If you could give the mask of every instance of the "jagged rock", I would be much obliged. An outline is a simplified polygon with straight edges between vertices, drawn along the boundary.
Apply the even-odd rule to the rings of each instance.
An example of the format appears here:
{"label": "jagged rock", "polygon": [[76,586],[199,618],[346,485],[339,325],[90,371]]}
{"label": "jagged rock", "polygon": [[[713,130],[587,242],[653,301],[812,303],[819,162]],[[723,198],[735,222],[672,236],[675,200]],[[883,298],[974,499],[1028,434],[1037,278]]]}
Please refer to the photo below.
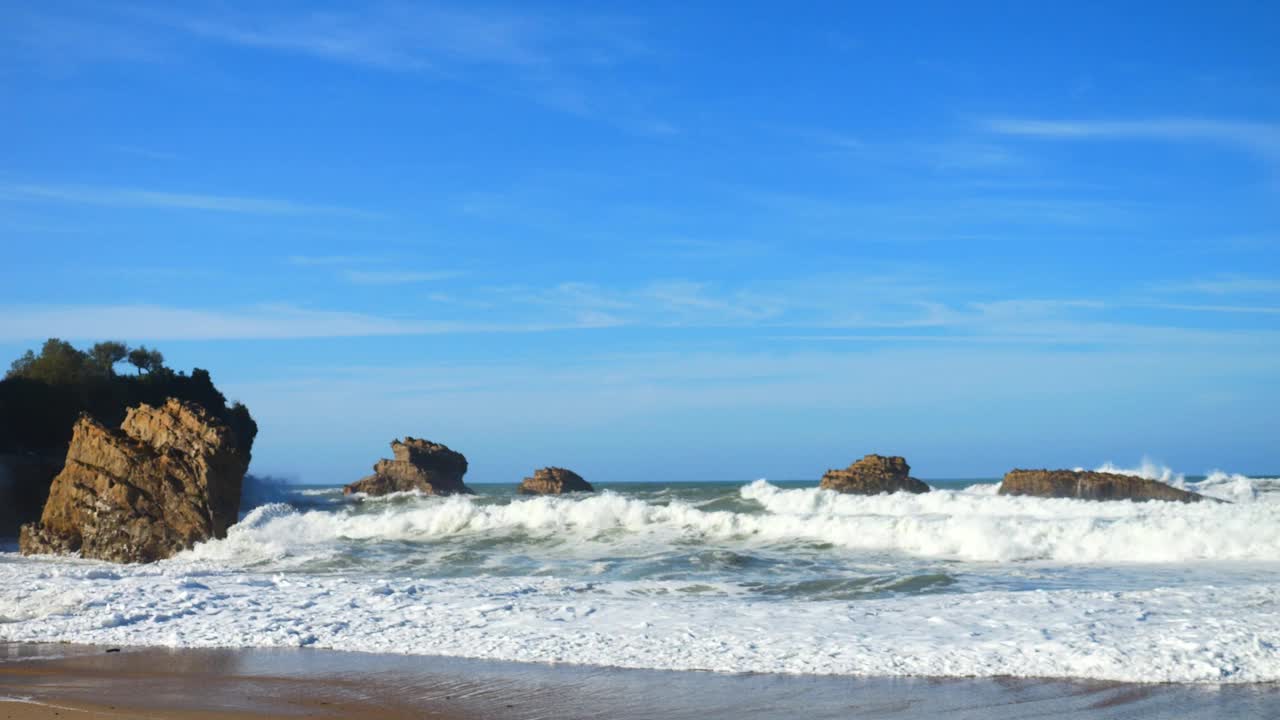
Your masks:
{"label": "jagged rock", "polygon": [[76,422],[63,469],[54,479],[39,523],[22,526],[19,549],[25,554],[78,552],[84,557],[120,562],[146,562],[163,559],[208,539],[225,537],[227,529],[237,519],[242,480],[249,463],[249,453],[237,447],[235,433],[199,405],[171,399],[159,408],[143,404],[129,410],[119,430],[113,431],[85,414]]}
{"label": "jagged rock", "polygon": [[594,492],[594,487],[579,475],[568,469],[556,467],[545,467],[537,470],[532,477],[525,477],[518,489],[518,493],[523,494],[537,495],[560,494],[571,492]]}
{"label": "jagged rock", "polygon": [[1073,498],[1095,500],[1157,500],[1187,502],[1197,502],[1207,498],[1198,494],[1172,487],[1167,484],[1137,476],[1102,472],[1062,470],[1029,470],[1015,469],[1005,475],[999,491],[1000,495],[1024,495],[1051,498]]}
{"label": "jagged rock", "polygon": [[406,436],[403,442],[399,440],[392,441],[394,460],[381,459],[373,466],[374,474],[344,487],[344,494],[361,493],[376,496],[396,492],[416,491],[430,495],[472,494],[472,490],[461,481],[468,468],[465,456],[441,444]]}
{"label": "jagged rock", "polygon": [[899,456],[886,457],[870,453],[843,470],[828,470],[821,479],[820,487],[844,493],[870,495],[898,492],[924,493],[930,491],[929,486],[920,480],[909,477],[910,468],[904,458]]}

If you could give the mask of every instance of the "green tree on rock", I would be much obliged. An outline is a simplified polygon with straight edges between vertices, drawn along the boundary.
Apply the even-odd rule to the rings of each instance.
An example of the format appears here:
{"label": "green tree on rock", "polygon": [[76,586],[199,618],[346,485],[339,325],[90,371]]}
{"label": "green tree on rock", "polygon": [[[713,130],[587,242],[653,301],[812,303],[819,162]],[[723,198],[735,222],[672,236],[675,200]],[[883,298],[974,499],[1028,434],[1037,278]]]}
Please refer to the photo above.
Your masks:
{"label": "green tree on rock", "polygon": [[44,344],[38,356],[28,351],[11,365],[7,378],[25,378],[52,384],[71,384],[79,382],[85,377],[89,358],[87,354],[74,348],[71,344],[56,338],[50,338]]}
{"label": "green tree on rock", "polygon": [[164,355],[158,350],[148,350],[149,368],[150,372],[154,372],[168,370],[164,365]]}
{"label": "green tree on rock", "polygon": [[136,367],[139,375],[144,372],[150,375],[160,372],[168,372],[168,368],[164,367],[164,355],[158,350],[149,349],[143,345],[128,351],[127,361]]}
{"label": "green tree on rock", "polygon": [[104,341],[94,345],[89,352],[94,363],[105,375],[114,376],[114,365],[128,357],[129,350],[124,343],[116,341]]}

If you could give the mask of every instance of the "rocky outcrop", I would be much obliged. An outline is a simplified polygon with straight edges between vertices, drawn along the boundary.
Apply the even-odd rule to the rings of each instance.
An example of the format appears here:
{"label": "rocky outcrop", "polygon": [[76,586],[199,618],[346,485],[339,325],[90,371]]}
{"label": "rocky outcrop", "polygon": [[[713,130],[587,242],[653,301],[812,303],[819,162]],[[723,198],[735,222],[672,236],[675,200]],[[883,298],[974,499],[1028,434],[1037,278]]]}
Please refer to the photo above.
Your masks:
{"label": "rocky outcrop", "polygon": [[1050,498],[1072,498],[1094,500],[1131,500],[1142,501],[1153,500],[1174,501],[1187,503],[1200,501],[1207,498],[1198,494],[1173,487],[1161,482],[1137,476],[1103,472],[1062,470],[1029,470],[1015,469],[1005,475],[999,491],[1000,495],[1023,495]]}
{"label": "rocky outcrop", "polygon": [[376,496],[390,493],[415,491],[430,495],[469,494],[473,493],[462,481],[468,467],[466,457],[441,444],[406,436],[403,441],[396,440],[391,443],[394,456],[393,460],[381,459],[373,466],[374,474],[344,487],[344,494],[361,493]]}
{"label": "rocky outcrop", "polygon": [[572,492],[594,492],[594,487],[579,475],[568,469],[557,467],[545,467],[537,470],[532,477],[525,477],[518,488],[518,494],[543,495],[562,494]]}
{"label": "rocky outcrop", "polygon": [[821,479],[820,487],[843,493],[869,495],[899,492],[921,493],[930,492],[929,486],[923,482],[909,476],[910,467],[903,457],[895,456],[887,457],[870,453],[843,470],[828,470]]}
{"label": "rocky outcrop", "polygon": [[76,422],[62,471],[54,478],[40,522],[21,527],[20,550],[25,554],[78,552],[84,557],[120,562],[147,562],[167,558],[204,540],[225,537],[227,529],[237,519],[242,481],[249,462],[249,453],[238,448],[235,433],[197,404],[170,399],[162,407],[140,405],[129,410],[119,430],[110,429],[85,414]]}

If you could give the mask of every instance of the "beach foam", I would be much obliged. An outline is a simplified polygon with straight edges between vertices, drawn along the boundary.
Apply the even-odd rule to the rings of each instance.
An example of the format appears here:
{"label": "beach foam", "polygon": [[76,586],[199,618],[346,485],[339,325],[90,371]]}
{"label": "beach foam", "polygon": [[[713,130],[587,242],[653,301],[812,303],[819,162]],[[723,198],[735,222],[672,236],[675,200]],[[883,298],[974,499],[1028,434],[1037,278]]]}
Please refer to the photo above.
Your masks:
{"label": "beach foam", "polygon": [[381,579],[242,573],[191,573],[179,564],[127,568],[116,574],[96,573],[87,563],[28,561],[0,564],[0,616],[28,618],[0,625],[6,640],[199,647],[323,647],[350,650],[667,669],[865,675],[1013,676],[1076,677],[1132,681],[1220,682],[1280,681],[1280,588],[1276,584],[1099,592],[1072,591],[990,592],[932,595],[857,602],[779,603],[743,598],[730,587],[712,597],[686,592],[673,583],[579,582],[553,578]]}

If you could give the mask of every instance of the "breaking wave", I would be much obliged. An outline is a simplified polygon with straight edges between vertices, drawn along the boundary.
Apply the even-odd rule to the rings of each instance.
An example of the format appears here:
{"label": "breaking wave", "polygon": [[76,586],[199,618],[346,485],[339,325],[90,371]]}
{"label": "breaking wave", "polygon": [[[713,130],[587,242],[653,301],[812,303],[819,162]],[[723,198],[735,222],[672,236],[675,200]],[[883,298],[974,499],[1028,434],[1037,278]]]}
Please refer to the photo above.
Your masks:
{"label": "breaking wave", "polygon": [[513,498],[503,503],[470,496],[402,498],[400,502],[352,505],[335,510],[300,509],[280,502],[256,507],[222,540],[202,544],[182,557],[238,563],[312,555],[335,543],[428,543],[457,538],[515,543],[549,541],[569,548],[660,547],[673,544],[705,543],[718,546],[771,547],[799,544],[830,546],[844,552],[894,553],[929,558],[978,562],[1043,560],[1070,563],[1170,563],[1206,560],[1274,560],[1280,556],[1280,494],[1260,492],[1258,486],[1274,482],[1218,473],[1198,483],[1181,485],[1214,495],[1248,502],[1202,504],[1110,502],[999,496],[990,485],[926,493],[867,496],[844,495],[814,488],[785,490],[762,479],[741,487],[736,496],[702,506],[678,499],[657,502],[606,491],[590,497]]}

